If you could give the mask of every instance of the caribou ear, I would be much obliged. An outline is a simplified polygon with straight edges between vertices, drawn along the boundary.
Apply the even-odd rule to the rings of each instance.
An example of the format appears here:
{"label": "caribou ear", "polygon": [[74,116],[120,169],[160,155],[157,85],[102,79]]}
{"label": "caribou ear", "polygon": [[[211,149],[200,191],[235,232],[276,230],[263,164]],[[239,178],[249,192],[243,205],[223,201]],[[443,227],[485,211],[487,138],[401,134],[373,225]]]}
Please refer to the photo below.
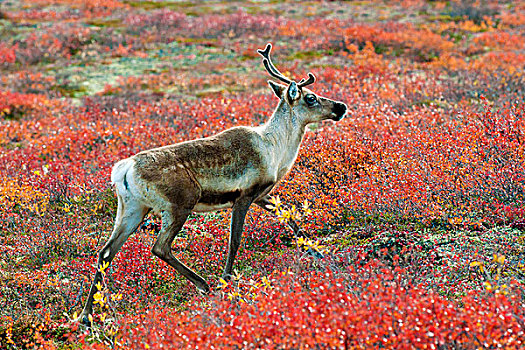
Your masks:
{"label": "caribou ear", "polygon": [[268,83],[274,92],[275,95],[280,99],[282,99],[283,95],[283,93],[286,89],[286,86],[276,83],[270,80],[268,80]]}
{"label": "caribou ear", "polygon": [[290,104],[291,105],[298,99],[300,95],[299,90],[297,84],[293,81],[292,81],[289,86],[287,91],[288,101]]}

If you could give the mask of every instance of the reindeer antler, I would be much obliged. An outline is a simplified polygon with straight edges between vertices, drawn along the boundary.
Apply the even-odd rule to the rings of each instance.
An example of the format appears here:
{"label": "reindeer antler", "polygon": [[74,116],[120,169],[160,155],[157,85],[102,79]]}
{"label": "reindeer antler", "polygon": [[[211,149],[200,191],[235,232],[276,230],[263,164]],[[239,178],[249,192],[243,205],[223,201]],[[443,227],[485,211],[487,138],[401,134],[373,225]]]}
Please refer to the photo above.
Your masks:
{"label": "reindeer antler", "polygon": [[315,76],[311,73],[309,71],[308,75],[308,79],[306,81],[304,78],[298,83],[298,87],[301,88],[305,87],[306,86],[314,83],[316,79],[315,80]]}
{"label": "reindeer antler", "polygon": [[279,71],[274,65],[271,60],[270,55],[270,53],[272,46],[269,42],[264,50],[262,50],[258,49],[257,51],[259,54],[263,56],[263,63],[266,69],[270,75],[286,83],[286,84],[290,84],[292,81],[287,78],[281,73]]}
{"label": "reindeer antler", "polygon": [[[268,43],[265,49],[263,50],[258,49],[257,52],[263,56],[263,63],[266,69],[270,75],[286,83],[287,84],[291,84],[292,81],[284,76],[274,65],[271,60],[270,56],[270,52],[272,47],[271,43]],[[298,87],[301,88],[305,86],[309,85],[315,82],[315,77],[312,73],[308,73],[308,78],[306,81],[304,78],[298,83]]]}

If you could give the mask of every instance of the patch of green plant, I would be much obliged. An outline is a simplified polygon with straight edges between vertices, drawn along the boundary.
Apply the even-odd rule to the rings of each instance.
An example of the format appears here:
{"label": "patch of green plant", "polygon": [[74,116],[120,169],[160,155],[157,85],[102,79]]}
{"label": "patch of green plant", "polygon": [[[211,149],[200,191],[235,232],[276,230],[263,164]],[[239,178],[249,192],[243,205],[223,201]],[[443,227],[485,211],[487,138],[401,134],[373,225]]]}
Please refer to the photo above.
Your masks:
{"label": "patch of green plant", "polygon": [[123,3],[128,5],[134,8],[141,8],[145,10],[151,10],[167,8],[169,9],[173,9],[185,6],[194,5],[189,2],[177,2],[177,3],[170,1],[154,1],[146,0],[142,1],[128,0],[124,0]]}
{"label": "patch of green plant", "polygon": [[303,60],[311,58],[319,58],[327,56],[327,52],[321,51],[298,51],[286,57],[287,60]]}
{"label": "patch of green plant", "polygon": [[[199,6],[199,2],[185,1],[158,1],[146,0],[142,1],[132,0],[124,0],[123,2],[128,5],[134,8],[140,8],[149,11],[159,9],[165,9],[176,10],[184,13],[189,16],[212,12],[213,8],[209,6]],[[208,5],[210,2],[207,2]]]}
{"label": "patch of green plant", "polygon": [[89,94],[89,89],[85,86],[80,85],[76,84],[71,84],[65,83],[63,84],[55,85],[50,89],[57,92],[61,95],[61,96],[75,98],[81,97]]}
{"label": "patch of green plant", "polygon": [[219,43],[217,38],[196,38],[192,37],[190,38],[180,37],[176,39],[178,43],[191,44],[195,45],[196,44],[206,44],[209,46],[213,46],[220,47]]}
{"label": "patch of green plant", "polygon": [[380,44],[378,43],[374,45],[374,52],[377,54],[385,54],[390,52],[390,48],[386,45]]}
{"label": "patch of green plant", "polygon": [[428,17],[429,22],[430,21],[434,21],[447,22],[453,21],[453,18],[449,15],[444,14],[440,14],[438,15],[432,15]]}
{"label": "patch of green plant", "polygon": [[96,27],[109,27],[118,28],[123,26],[122,20],[120,19],[106,19],[97,18],[89,20],[85,23]]}
{"label": "patch of green plant", "polygon": [[200,90],[195,92],[195,96],[198,97],[205,97],[216,96],[224,94],[225,91],[226,93],[226,88],[221,86],[214,86],[216,87],[212,87],[205,89]]}
{"label": "patch of green plant", "polygon": [[419,51],[416,55],[422,62],[430,62],[435,60],[439,58],[439,54],[435,52],[423,52]]}
{"label": "patch of green plant", "polygon": [[[259,6],[248,6],[244,8],[247,14],[254,15],[263,14],[261,13],[266,13],[265,9],[263,7]],[[275,9],[272,9],[271,14],[275,16],[280,16],[284,14],[285,12],[281,10],[277,9],[273,8]],[[275,3],[279,1],[277,1],[268,1],[271,3]]]}
{"label": "patch of green plant", "polygon": [[[217,13],[217,9],[210,6],[200,6],[198,7],[194,7],[190,10],[185,10],[184,13],[188,16],[196,17],[204,15],[209,14]],[[231,14],[236,12],[238,10],[235,8],[224,8],[219,12],[222,14]]]}
{"label": "patch of green plant", "polygon": [[466,35],[465,34],[465,33],[458,32],[454,32],[448,31],[449,32],[444,32],[443,31],[442,36],[447,36],[456,44],[457,44],[463,40]]}
{"label": "patch of green plant", "polygon": [[484,21],[486,17],[495,17],[498,13],[498,11],[494,9],[487,6],[480,6],[476,1],[472,0],[466,0],[459,2],[450,2],[448,5],[447,10],[442,14],[450,17],[453,21],[458,22],[468,19],[479,25]]}
{"label": "patch of green plant", "polygon": [[370,226],[377,226],[379,227],[387,225],[388,227],[400,230],[410,229],[413,230],[419,230],[426,227],[418,217],[409,217],[395,213],[385,211],[380,213],[366,213],[361,211],[349,210],[345,210],[334,222],[334,229],[359,228]]}
{"label": "patch of green plant", "polygon": [[23,118],[25,114],[25,112],[23,109],[17,108],[13,108],[8,111],[9,112],[1,111],[0,116],[1,117],[5,120],[13,120],[17,121]]}

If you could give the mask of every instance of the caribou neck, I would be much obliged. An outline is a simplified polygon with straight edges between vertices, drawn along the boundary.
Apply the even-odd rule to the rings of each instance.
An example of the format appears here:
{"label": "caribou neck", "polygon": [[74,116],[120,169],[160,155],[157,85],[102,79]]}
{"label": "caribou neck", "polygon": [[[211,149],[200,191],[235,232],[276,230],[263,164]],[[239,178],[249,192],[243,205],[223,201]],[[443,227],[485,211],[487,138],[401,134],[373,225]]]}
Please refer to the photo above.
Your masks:
{"label": "caribou neck", "polygon": [[293,112],[288,104],[282,100],[281,100],[279,104],[270,119],[262,127],[262,131],[261,135],[265,141],[272,145],[276,155],[283,155],[288,154],[292,150],[297,151],[300,145],[305,132],[306,124]]}

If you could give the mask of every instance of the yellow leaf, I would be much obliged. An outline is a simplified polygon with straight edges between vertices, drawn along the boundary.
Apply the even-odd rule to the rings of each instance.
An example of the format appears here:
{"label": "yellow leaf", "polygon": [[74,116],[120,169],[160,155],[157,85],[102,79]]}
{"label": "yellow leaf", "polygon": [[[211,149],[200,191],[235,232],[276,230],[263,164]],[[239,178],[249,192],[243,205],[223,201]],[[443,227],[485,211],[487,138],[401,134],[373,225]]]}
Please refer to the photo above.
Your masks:
{"label": "yellow leaf", "polygon": [[307,211],[310,205],[307,199],[305,199],[303,203],[303,207],[302,205],[303,211]]}
{"label": "yellow leaf", "polygon": [[217,287],[220,289],[221,289],[225,288],[228,284],[223,278],[219,278],[219,282],[221,283],[221,285]]}
{"label": "yellow leaf", "polygon": [[278,209],[278,208],[272,205],[266,205],[266,209],[267,208],[273,211],[277,209]]}
{"label": "yellow leaf", "polygon": [[487,281],[486,281],[483,283],[486,289],[490,291],[490,290],[494,289],[493,288],[489,282]]}
{"label": "yellow leaf", "polygon": [[109,262],[107,262],[103,261],[101,266],[99,266],[99,271],[105,276],[106,272],[105,274],[105,269],[109,266]]}
{"label": "yellow leaf", "polygon": [[122,298],[122,294],[119,293],[117,294],[112,295],[112,300],[114,301],[121,300]]}
{"label": "yellow leaf", "polygon": [[103,294],[100,292],[96,292],[93,297],[95,305],[96,303],[100,303],[102,306],[103,304],[104,297]]}
{"label": "yellow leaf", "polygon": [[241,274],[240,274],[238,270],[234,270],[234,275],[233,277],[235,281],[239,281],[241,279],[243,275]]}
{"label": "yellow leaf", "polygon": [[277,208],[279,208],[281,205],[282,204],[280,200],[279,196],[271,196],[270,203],[271,203]]}

